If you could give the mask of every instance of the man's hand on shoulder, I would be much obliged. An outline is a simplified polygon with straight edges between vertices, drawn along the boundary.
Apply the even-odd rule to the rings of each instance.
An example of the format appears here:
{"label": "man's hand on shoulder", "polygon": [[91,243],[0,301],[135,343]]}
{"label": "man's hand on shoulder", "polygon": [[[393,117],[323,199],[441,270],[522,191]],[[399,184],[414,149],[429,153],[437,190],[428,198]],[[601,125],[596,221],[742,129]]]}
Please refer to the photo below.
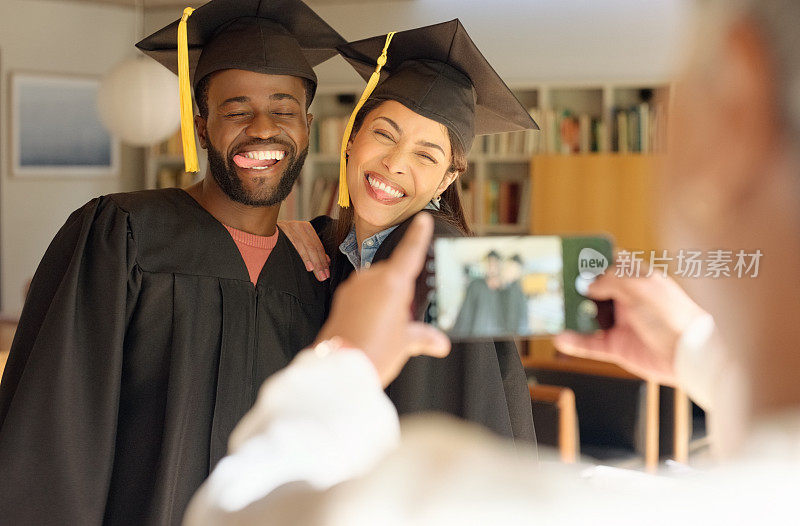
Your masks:
{"label": "man's hand on shoulder", "polygon": [[305,264],[306,268],[310,273],[312,270],[319,281],[323,281],[330,278],[330,260],[318,235],[311,223],[307,221],[279,221],[278,226],[283,232],[295,248]]}

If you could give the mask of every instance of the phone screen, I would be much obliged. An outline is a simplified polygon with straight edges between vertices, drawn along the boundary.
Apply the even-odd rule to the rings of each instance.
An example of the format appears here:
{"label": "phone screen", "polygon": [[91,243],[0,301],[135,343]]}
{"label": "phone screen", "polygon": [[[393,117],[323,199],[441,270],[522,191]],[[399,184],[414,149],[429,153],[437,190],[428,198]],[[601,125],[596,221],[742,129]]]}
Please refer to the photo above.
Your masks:
{"label": "phone screen", "polygon": [[496,237],[442,238],[435,240],[433,248],[434,263],[430,268],[435,276],[431,283],[434,288],[429,315],[431,321],[455,340],[555,335],[568,329],[586,333],[610,326],[609,306],[589,299],[579,293],[581,279],[588,283],[591,277],[604,273],[612,260],[612,243],[606,236],[560,237],[555,236],[500,236]]}

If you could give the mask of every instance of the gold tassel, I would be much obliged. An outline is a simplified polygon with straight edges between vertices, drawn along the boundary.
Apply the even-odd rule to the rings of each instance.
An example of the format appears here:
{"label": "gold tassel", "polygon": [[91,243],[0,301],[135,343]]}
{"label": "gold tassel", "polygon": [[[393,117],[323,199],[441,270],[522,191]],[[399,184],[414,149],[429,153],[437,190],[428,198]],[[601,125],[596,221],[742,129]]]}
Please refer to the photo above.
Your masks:
{"label": "gold tassel", "polygon": [[185,169],[186,173],[194,173],[199,171],[194,131],[192,99],[190,80],[188,50],[187,20],[194,10],[192,7],[186,7],[183,12],[178,28],[178,68],[181,122],[181,132]]}
{"label": "gold tassel", "polygon": [[338,202],[339,206],[344,208],[349,207],[350,201],[346,178],[346,151],[352,130],[355,118],[361,108],[372,93],[380,79],[380,72],[382,68],[386,63],[387,57],[387,51],[395,32],[390,32],[387,35],[384,47],[381,54],[377,60],[377,65],[368,82],[359,100],[351,114],[343,134],[340,155],[339,186],[339,197]]}

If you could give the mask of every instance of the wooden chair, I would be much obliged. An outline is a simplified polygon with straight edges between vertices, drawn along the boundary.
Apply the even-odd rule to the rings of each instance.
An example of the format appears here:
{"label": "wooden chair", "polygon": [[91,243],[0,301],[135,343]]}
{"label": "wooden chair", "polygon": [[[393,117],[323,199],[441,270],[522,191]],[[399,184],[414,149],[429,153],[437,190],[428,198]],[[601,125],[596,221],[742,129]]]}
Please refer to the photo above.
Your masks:
{"label": "wooden chair", "polygon": [[564,387],[537,384],[528,386],[533,404],[540,403],[552,404],[557,409],[557,445],[562,461],[569,463],[575,462],[579,454],[579,446],[577,416],[574,393],[570,388]]}

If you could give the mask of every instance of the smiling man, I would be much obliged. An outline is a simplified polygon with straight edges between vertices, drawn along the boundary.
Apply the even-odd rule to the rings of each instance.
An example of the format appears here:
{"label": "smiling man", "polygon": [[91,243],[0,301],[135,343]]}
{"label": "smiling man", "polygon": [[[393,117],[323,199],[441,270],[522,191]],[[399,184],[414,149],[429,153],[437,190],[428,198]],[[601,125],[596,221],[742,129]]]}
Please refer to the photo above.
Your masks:
{"label": "smiling man", "polygon": [[[215,0],[196,10],[187,20],[190,74],[200,115],[194,118],[200,141],[209,154],[209,169],[203,181],[188,190],[168,189],[102,196],[73,213],[47,250],[33,280],[0,388],[0,521],[9,524],[179,524],[190,497],[226,451],[228,437],[235,424],[254,403],[259,385],[311,342],[322,324],[327,297],[321,283],[311,274],[276,225],[279,208],[300,172],[307,149],[311,116],[307,112],[317,84],[312,67],[333,56],[343,39],[299,0]],[[172,70],[177,71],[177,21],[140,42],[138,47]]]}

